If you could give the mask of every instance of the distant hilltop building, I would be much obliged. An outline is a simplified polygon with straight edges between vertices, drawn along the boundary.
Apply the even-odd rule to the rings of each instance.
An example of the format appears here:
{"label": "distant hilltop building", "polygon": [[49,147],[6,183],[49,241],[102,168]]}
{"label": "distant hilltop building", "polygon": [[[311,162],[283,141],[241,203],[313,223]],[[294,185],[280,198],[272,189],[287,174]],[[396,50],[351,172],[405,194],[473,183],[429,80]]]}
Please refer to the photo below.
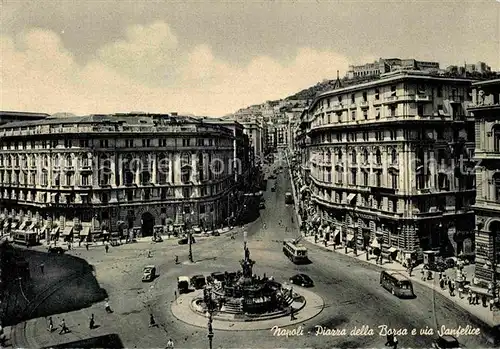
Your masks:
{"label": "distant hilltop building", "polygon": [[453,74],[464,75],[465,73],[470,74],[491,74],[492,72],[491,67],[489,66],[484,62],[478,62],[474,64],[465,64],[464,66],[460,66],[452,65],[447,67],[445,71],[448,73]]}
{"label": "distant hilltop building", "polygon": [[347,76],[348,79],[360,78],[372,76],[378,76],[381,74],[399,70],[414,70],[435,71],[439,70],[439,62],[432,62],[418,61],[414,59],[405,59],[393,58],[387,59],[381,58],[377,61],[357,66],[351,65],[348,67]]}

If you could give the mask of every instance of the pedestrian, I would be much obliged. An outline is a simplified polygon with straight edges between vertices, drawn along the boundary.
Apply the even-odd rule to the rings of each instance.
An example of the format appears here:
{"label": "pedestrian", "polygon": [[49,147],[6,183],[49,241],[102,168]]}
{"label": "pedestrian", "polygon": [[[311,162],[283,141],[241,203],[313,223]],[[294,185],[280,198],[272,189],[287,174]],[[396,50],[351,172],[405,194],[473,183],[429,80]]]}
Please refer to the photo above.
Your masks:
{"label": "pedestrian", "polygon": [[441,289],[444,289],[445,282],[444,279],[440,279],[439,284]]}
{"label": "pedestrian", "polygon": [[88,241],[85,245],[87,252],[89,249],[89,244]]}
{"label": "pedestrian", "polygon": [[495,300],[492,298],[491,300],[490,298],[489,305],[489,310],[492,311],[495,304]]}
{"label": "pedestrian", "polygon": [[81,247],[81,240],[79,240],[78,243],[78,247]]}
{"label": "pedestrian", "polygon": [[394,336],[393,341],[393,349],[397,349],[398,342],[397,337]]}
{"label": "pedestrian", "polygon": [[66,325],[65,321],[66,320],[62,319],[60,325],[61,329],[59,333],[60,335],[63,334],[70,332],[67,326]]}
{"label": "pedestrian", "polygon": [[424,282],[425,280],[425,271],[423,268],[421,271],[421,278]]}
{"label": "pedestrian", "polygon": [[394,337],[392,333],[388,333],[386,337],[386,341],[385,346],[389,346],[393,344],[393,339]]}
{"label": "pedestrian", "polygon": [[482,298],[482,305],[483,307],[487,307],[487,299],[485,295],[483,295]]}
{"label": "pedestrian", "polygon": [[94,329],[95,325],[94,313],[93,315],[92,313],[89,321],[89,329],[92,329],[90,330]]}
{"label": "pedestrian", "polygon": [[71,244],[69,241],[67,244],[68,251],[71,250]]}
{"label": "pedestrian", "polygon": [[147,257],[148,258],[152,258],[151,250],[148,250]]}
{"label": "pedestrian", "polygon": [[106,253],[108,253],[109,249],[109,246],[107,242],[106,241],[105,248]]}
{"label": "pedestrian", "polygon": [[149,327],[156,327],[157,325],[154,318],[153,314],[151,312],[150,317],[150,322]]}
{"label": "pedestrian", "polygon": [[44,273],[44,263],[41,263],[40,266],[40,270],[43,275]]}
{"label": "pedestrian", "polygon": [[439,272],[439,280],[441,280],[443,276],[443,273],[441,272]]}
{"label": "pedestrian", "polygon": [[290,321],[292,321],[296,319],[294,315],[294,310],[292,306],[290,306]]}
{"label": "pedestrian", "polygon": [[174,348],[174,344],[172,340],[173,339],[169,339],[167,343],[166,349],[167,348]]}
{"label": "pedestrian", "polygon": [[472,290],[469,290],[467,298],[468,300],[469,305],[472,304],[473,298]]}
{"label": "pedestrian", "polygon": [[176,289],[174,292],[174,299],[177,300],[177,295],[178,297]]}
{"label": "pedestrian", "polygon": [[458,290],[459,294],[459,298],[462,299],[463,297],[463,290],[462,286],[459,286]]}
{"label": "pedestrian", "polygon": [[110,307],[109,301],[107,300],[106,299],[105,306],[105,310],[107,313],[111,313],[113,312]]}
{"label": "pedestrian", "polygon": [[54,329],[54,327],[52,317],[49,317],[48,320],[48,326],[47,330],[52,333]]}

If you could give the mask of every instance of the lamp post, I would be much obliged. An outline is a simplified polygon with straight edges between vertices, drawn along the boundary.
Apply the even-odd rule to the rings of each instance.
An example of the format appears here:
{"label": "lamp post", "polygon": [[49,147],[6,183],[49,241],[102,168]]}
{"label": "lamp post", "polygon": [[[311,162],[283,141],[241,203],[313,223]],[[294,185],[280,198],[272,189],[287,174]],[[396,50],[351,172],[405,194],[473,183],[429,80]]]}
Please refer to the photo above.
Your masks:
{"label": "lamp post", "polygon": [[[355,220],[353,225],[354,229],[354,246],[353,251],[355,256],[357,256],[357,245],[358,239],[357,241],[358,235],[358,228]],[[354,207],[353,214],[353,218],[357,217],[356,216],[355,209]]]}
{"label": "lamp post", "polygon": [[214,335],[213,330],[212,324],[213,320],[213,314],[215,310],[215,305],[212,299],[212,290],[211,288],[207,288],[207,309],[209,316],[208,325],[207,323],[208,330],[208,334],[207,336],[209,340],[209,349],[212,349],[212,344]]}
{"label": "lamp post", "polygon": [[191,213],[185,212],[184,213],[184,224],[186,230],[187,230],[189,249],[189,260],[192,264],[193,261],[192,248],[192,232],[190,224],[188,225],[190,222],[191,217],[187,215],[194,215],[194,211],[191,211]]}

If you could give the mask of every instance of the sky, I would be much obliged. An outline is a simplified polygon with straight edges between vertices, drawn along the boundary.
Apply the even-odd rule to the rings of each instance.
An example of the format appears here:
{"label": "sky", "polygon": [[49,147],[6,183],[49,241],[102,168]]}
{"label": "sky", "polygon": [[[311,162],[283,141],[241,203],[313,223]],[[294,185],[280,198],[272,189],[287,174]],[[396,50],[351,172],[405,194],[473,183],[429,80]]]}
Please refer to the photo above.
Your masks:
{"label": "sky", "polygon": [[371,62],[381,57],[413,58],[440,62],[441,67],[484,61],[495,70],[500,70],[500,0],[450,1],[443,0],[397,1],[357,0],[347,1],[253,0],[247,1],[227,0],[216,1],[74,0],[46,1],[0,0],[0,54],[0,109],[51,113],[68,112],[77,115],[136,111],[164,113],[175,112],[211,116],[222,116],[247,106],[285,97],[326,79],[336,79],[337,69],[343,77],[349,64],[359,64]]}

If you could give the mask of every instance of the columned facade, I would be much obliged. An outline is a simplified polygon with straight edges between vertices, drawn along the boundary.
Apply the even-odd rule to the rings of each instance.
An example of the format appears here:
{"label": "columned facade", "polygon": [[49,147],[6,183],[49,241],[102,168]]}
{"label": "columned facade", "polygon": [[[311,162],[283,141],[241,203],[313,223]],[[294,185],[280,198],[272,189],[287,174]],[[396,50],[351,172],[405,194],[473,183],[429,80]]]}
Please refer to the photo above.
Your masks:
{"label": "columned facade", "polygon": [[422,260],[424,251],[438,251],[442,256],[473,254],[474,216],[471,208],[475,195],[472,152],[474,137],[473,121],[467,117],[464,106],[469,100],[471,80],[438,77],[419,72],[398,72],[385,75],[379,80],[333,90],[317,97],[308,110],[312,121],[307,134],[312,140],[308,146],[312,197],[318,217],[334,238],[351,247],[361,250],[380,249],[383,257],[403,261],[409,259]]}
{"label": "columned facade", "polygon": [[476,140],[475,159],[478,164],[476,172],[477,194],[474,209],[476,213],[476,265],[475,274],[480,284],[491,294],[493,290],[493,285],[497,285],[500,278],[500,79],[473,83],[473,102],[469,107],[469,111],[473,114],[476,124]]}
{"label": "columned facade", "polygon": [[154,225],[169,229],[188,224],[209,230],[226,223],[230,209],[235,203],[233,170],[233,134],[231,130],[214,125],[205,124],[197,119],[178,116],[139,114],[121,114],[117,115],[96,115],[85,117],[48,118],[42,121],[9,123],[0,127],[0,225],[9,229],[38,229],[42,234],[77,235],[99,234],[134,229],[145,235],[151,235]]}

